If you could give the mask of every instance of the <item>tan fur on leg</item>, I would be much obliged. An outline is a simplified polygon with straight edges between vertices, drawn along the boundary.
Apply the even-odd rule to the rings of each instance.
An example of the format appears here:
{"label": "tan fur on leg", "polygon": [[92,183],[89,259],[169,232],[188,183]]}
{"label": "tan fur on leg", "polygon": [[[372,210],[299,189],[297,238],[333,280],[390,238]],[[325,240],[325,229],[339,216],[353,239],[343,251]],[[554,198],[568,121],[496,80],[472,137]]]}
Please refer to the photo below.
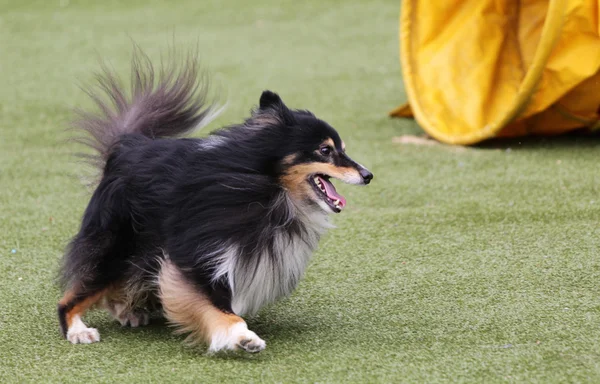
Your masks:
{"label": "tan fur on leg", "polygon": [[63,297],[59,303],[59,315],[61,318],[61,327],[64,327],[63,331],[65,336],[71,343],[76,344],[80,343],[87,344],[99,341],[100,337],[98,331],[94,328],[89,328],[82,322],[81,318],[86,311],[97,303],[104,295],[106,291],[101,291],[95,294],[82,299],[78,299],[74,291],[68,291]]}
{"label": "tan fur on leg", "polygon": [[179,327],[177,333],[190,333],[186,340],[193,343],[203,342],[209,345],[209,352],[215,352],[221,350],[233,350],[241,348],[249,352],[257,352],[265,348],[265,342],[253,332],[247,329],[245,321],[240,317],[234,314],[224,312],[215,307],[207,297],[185,278],[182,273],[167,259],[163,262],[159,276],[159,293],[167,319]]}

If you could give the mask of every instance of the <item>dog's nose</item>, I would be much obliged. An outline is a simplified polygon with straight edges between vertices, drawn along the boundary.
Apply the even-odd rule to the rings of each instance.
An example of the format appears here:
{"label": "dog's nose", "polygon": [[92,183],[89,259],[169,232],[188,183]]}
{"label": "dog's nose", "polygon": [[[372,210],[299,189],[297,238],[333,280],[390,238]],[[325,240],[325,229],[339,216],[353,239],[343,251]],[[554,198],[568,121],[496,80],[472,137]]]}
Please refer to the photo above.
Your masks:
{"label": "dog's nose", "polygon": [[369,171],[368,170],[363,168],[359,172],[361,176],[363,179],[364,184],[369,184],[370,182],[373,178],[373,174]]}

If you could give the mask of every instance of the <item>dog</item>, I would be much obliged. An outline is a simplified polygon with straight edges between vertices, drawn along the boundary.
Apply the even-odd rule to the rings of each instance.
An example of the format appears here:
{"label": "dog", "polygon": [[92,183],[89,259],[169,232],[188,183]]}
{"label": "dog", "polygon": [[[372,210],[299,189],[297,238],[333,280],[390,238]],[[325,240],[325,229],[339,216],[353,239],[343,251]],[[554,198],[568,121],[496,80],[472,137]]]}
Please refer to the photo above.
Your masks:
{"label": "dog", "polygon": [[258,105],[243,123],[221,128],[202,138],[181,137],[207,124],[215,114],[216,106],[208,101],[208,81],[198,67],[195,55],[163,65],[158,72],[144,53],[136,49],[132,61],[131,93],[127,92],[114,72],[105,69],[97,75],[98,86],[85,89],[97,108],[91,111],[79,111],[73,125],[83,133],[81,140],[95,151],[92,160],[98,167],[100,176],[83,216],[79,230],[67,246],[60,271],[63,295],[57,307],[62,335],[73,344],[100,341],[99,332],[81,321],[85,312],[96,305],[109,311],[122,325],[134,327],[148,324],[151,313],[159,312],[193,343],[207,344],[209,352],[232,350],[259,352],[266,347],[265,341],[250,330],[241,316],[254,314],[263,306],[291,293],[299,281],[323,233],[331,226],[327,217],[344,209],[347,200],[336,191],[331,178],[358,185],[368,185],[374,175],[346,154],[345,145],[336,130],[309,111],[289,109],[277,93],[266,90],[261,94]]}

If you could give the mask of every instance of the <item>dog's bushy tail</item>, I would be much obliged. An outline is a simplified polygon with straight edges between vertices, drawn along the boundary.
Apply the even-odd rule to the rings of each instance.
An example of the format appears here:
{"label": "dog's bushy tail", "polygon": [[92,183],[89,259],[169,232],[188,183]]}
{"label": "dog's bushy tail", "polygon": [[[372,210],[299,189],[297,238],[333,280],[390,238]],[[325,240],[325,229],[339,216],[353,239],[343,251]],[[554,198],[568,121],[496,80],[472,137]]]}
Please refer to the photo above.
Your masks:
{"label": "dog's bushy tail", "polygon": [[72,124],[72,128],[84,134],[74,139],[93,149],[95,153],[91,155],[81,155],[100,168],[103,169],[113,147],[123,135],[137,133],[152,139],[181,136],[207,124],[216,114],[214,104],[207,102],[208,94],[208,76],[199,70],[197,55],[193,52],[182,58],[173,54],[169,64],[161,67],[157,74],[148,56],[135,47],[131,67],[131,80],[130,91],[126,90],[119,78],[115,73],[103,65],[103,71],[96,75],[96,85],[84,89],[97,106],[97,111],[76,110],[76,118]]}

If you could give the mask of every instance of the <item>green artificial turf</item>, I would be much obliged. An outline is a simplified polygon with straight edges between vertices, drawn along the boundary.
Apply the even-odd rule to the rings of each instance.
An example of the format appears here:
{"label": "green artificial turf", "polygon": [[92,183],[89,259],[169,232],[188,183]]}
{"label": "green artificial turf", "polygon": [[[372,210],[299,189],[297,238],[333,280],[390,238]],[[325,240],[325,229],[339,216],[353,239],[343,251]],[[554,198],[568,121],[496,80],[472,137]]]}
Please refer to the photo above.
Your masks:
{"label": "green artificial turf", "polygon": [[[307,0],[263,1],[96,1],[68,0],[28,1],[4,0],[0,2],[0,382],[267,382],[354,383],[379,382],[600,382],[600,261],[600,201],[599,140],[590,138],[512,140],[473,148],[395,144],[392,137],[421,132],[413,121],[388,119],[387,112],[405,99],[398,60],[397,33],[398,1]],[[241,121],[266,87],[278,91],[290,106],[312,110],[339,130],[352,156],[375,172],[374,182],[365,188],[336,184],[349,201],[347,209],[333,219],[337,227],[324,238],[301,284],[291,297],[265,309],[248,323],[267,343],[267,350],[257,355],[205,355],[202,349],[187,347],[160,322],[145,328],[125,330],[101,311],[87,315],[87,322],[101,331],[102,342],[91,345],[71,345],[60,337],[55,311],[60,294],[52,279],[64,246],[75,231],[89,195],[77,177],[87,170],[70,155],[78,148],[64,143],[71,106],[90,106],[76,84],[90,80],[102,56],[118,71],[127,76],[133,39],[155,59],[173,43],[181,48],[198,46],[229,108],[210,128]]]}

